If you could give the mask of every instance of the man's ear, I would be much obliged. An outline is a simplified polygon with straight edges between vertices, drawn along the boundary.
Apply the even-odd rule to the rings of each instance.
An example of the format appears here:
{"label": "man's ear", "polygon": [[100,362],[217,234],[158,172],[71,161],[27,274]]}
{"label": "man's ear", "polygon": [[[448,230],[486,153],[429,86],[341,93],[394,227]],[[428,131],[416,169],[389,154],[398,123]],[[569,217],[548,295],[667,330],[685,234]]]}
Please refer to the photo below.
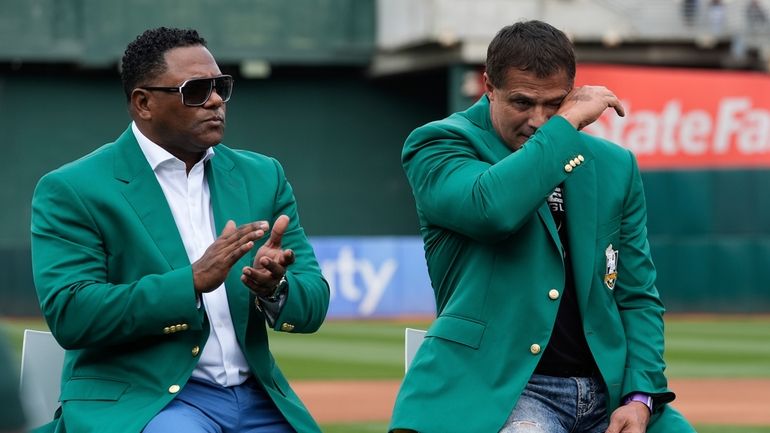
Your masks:
{"label": "man's ear", "polygon": [[483,73],[484,85],[484,90],[489,99],[492,100],[494,99],[493,90],[494,90],[494,86],[491,82],[486,72]]}
{"label": "man's ear", "polygon": [[152,104],[151,103],[150,93],[145,90],[136,88],[132,91],[130,99],[130,111],[134,113],[137,118],[144,120],[150,120],[152,116],[151,111]]}

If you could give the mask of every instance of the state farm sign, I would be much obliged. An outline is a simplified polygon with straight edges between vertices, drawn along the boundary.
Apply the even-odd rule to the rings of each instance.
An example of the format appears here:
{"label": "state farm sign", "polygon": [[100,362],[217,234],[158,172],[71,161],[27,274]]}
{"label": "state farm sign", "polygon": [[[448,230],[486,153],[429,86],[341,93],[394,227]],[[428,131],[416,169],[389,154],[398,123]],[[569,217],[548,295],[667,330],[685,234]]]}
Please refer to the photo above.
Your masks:
{"label": "state farm sign", "polygon": [[603,137],[630,149],[636,154],[642,169],[733,167],[770,167],[770,75],[757,73],[721,72],[674,69],[642,68],[591,65],[579,65],[575,84],[602,84],[613,90],[621,99],[626,109],[626,117],[619,117],[610,109],[595,123],[586,128],[586,132]]}

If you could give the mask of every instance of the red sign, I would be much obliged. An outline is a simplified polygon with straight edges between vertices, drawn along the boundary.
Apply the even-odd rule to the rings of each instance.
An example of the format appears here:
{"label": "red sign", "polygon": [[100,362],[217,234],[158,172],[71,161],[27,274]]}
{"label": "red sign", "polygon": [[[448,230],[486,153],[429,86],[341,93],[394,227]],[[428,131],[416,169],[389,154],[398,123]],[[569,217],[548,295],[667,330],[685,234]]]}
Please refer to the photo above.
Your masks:
{"label": "red sign", "polygon": [[599,120],[584,130],[589,133],[603,137],[633,151],[643,169],[770,167],[770,75],[762,73],[711,71],[684,69],[595,65],[580,64],[577,69],[576,85],[593,84],[606,86],[620,98],[626,110],[626,117],[620,117],[612,110],[608,110]]}

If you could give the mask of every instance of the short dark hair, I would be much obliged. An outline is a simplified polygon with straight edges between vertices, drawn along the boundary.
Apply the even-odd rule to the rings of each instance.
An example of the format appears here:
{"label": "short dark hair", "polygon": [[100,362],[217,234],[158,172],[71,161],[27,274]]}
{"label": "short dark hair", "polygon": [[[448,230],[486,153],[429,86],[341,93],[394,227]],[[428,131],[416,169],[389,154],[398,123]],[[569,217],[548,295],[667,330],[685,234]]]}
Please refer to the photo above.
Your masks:
{"label": "short dark hair", "polygon": [[486,66],[486,73],[491,83],[496,87],[502,87],[507,73],[511,68],[532,72],[539,78],[547,78],[560,71],[565,71],[570,81],[574,80],[576,68],[574,51],[572,43],[564,33],[547,23],[536,20],[519,22],[501,29],[489,44],[487,53]]}
{"label": "short dark hair", "polygon": [[154,29],[146,30],[127,46],[122,58],[121,73],[121,78],[126,98],[130,100],[131,93],[136,87],[166,71],[165,53],[174,48],[199,45],[206,47],[206,41],[200,36],[196,30],[160,27]]}

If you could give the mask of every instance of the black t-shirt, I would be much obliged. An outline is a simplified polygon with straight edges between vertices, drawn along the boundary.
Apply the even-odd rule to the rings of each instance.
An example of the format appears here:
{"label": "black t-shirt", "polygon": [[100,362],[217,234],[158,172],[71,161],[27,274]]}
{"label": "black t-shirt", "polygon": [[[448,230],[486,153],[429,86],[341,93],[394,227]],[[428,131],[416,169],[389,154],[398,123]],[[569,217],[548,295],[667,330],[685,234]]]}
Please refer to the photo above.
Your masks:
{"label": "black t-shirt", "polygon": [[569,247],[566,224],[566,217],[563,196],[563,189],[560,184],[548,198],[549,207],[554,218],[565,253],[564,261],[565,267],[565,286],[561,292],[561,303],[558,311],[554,328],[551,338],[534,373],[553,376],[566,377],[574,376],[581,377],[597,375],[597,369],[584,335],[581,317],[576,296],[571,261],[569,257]]}

